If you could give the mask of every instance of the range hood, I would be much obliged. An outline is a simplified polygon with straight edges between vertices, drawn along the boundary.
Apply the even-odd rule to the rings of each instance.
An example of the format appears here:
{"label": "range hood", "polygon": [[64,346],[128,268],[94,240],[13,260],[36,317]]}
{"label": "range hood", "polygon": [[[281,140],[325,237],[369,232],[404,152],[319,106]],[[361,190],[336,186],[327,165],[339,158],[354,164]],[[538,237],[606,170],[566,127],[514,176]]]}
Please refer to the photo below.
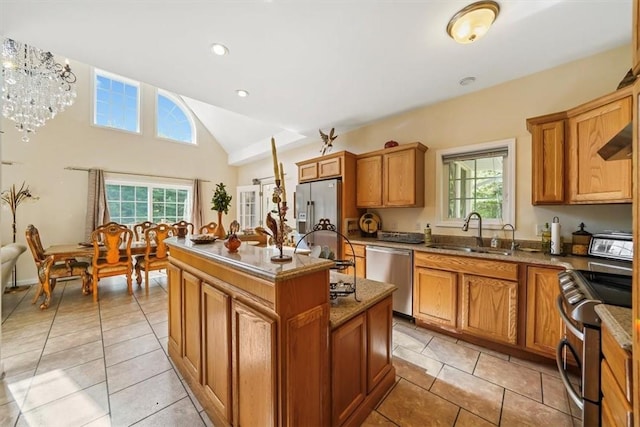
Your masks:
{"label": "range hood", "polygon": [[625,127],[599,150],[598,153],[604,160],[621,160],[630,158],[632,151],[632,130],[633,128],[632,123],[630,123]]}

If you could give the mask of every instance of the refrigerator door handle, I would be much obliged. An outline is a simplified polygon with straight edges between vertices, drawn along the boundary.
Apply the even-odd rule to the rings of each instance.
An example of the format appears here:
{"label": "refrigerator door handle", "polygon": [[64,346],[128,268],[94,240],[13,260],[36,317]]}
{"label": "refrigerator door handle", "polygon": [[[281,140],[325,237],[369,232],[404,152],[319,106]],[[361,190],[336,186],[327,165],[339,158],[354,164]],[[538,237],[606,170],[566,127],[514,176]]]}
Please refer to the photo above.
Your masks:
{"label": "refrigerator door handle", "polygon": [[[307,233],[311,231],[312,229],[311,227],[312,223],[311,212],[311,206],[312,202],[311,201],[307,201],[306,212],[306,231]],[[309,246],[313,245],[313,234],[307,236],[307,245]]]}

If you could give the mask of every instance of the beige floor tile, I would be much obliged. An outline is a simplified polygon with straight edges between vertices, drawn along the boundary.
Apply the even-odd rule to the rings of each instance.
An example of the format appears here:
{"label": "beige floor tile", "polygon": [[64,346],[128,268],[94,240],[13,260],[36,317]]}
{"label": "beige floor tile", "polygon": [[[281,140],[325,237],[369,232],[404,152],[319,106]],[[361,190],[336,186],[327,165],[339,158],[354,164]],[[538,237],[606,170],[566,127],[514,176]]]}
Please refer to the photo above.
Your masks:
{"label": "beige floor tile", "polygon": [[392,341],[394,345],[398,345],[418,353],[422,352],[427,345],[423,342],[416,339],[411,336],[400,330],[394,330],[393,333]]}
{"label": "beige floor tile", "polygon": [[571,398],[568,398],[570,410],[572,416],[581,420],[582,420],[582,410],[579,409],[576,405]]}
{"label": "beige floor tile", "polygon": [[490,427],[496,425],[463,409],[461,409],[458,415],[456,422],[455,427]]}
{"label": "beige floor tile", "polygon": [[434,335],[431,332],[421,328],[411,327],[411,326],[400,323],[393,328],[393,332],[397,331],[401,332],[410,337],[420,342],[425,345],[427,345]]}
{"label": "beige floor tile", "polygon": [[157,311],[168,310],[168,297],[161,298],[159,296],[158,299],[153,301],[149,301],[140,304],[141,309],[145,314]]}
{"label": "beige floor tile", "polygon": [[138,303],[134,300],[123,304],[104,307],[101,307],[100,312],[100,319],[104,320],[119,316],[126,315],[133,313],[140,312],[141,309]]}
{"label": "beige floor tile", "polygon": [[161,349],[150,352],[115,365],[107,367],[107,375],[110,395],[130,386],[141,382],[161,373],[171,369],[172,367],[167,357]]}
{"label": "beige floor tile", "polygon": [[376,427],[374,426],[392,427],[396,426],[398,425],[392,422],[376,411],[374,409],[361,425],[361,427]]}
{"label": "beige floor tile", "polygon": [[542,373],[543,404],[550,406],[570,415],[570,411],[567,393],[563,383],[560,379]]}
{"label": "beige floor tile", "polygon": [[0,406],[0,426],[14,426],[20,414],[20,409],[17,403],[15,401],[7,403]]}
{"label": "beige floor tile", "polygon": [[42,353],[42,349],[37,349],[28,352],[5,358],[3,357],[3,362],[6,375],[10,377],[28,371],[33,372],[37,367]]}
{"label": "beige floor tile", "polygon": [[24,412],[29,411],[40,406],[80,391],[87,388],[105,381],[105,375],[104,362],[101,358],[96,360],[64,370],[54,370],[34,377],[21,410]]}
{"label": "beige floor tile", "polygon": [[401,426],[453,426],[458,412],[457,406],[427,391],[402,379],[394,386],[394,387],[382,403],[377,409],[378,412],[393,422]]}
{"label": "beige floor tile", "polygon": [[111,416],[112,424],[116,426],[129,425],[149,416],[187,396],[186,392],[177,376],[173,370],[169,370],[163,373],[137,384],[115,393],[110,396],[111,408]]}
{"label": "beige floor tile", "polygon": [[85,329],[67,334],[48,339],[44,348],[43,355],[45,355],[65,350],[85,344],[101,340],[102,336],[101,330],[99,326],[96,326],[91,328]]}
{"label": "beige floor tile", "polygon": [[161,310],[148,313],[146,313],[146,317],[149,323],[152,324],[168,321],[168,308],[167,310],[166,308]]}
{"label": "beige floor tile", "polygon": [[84,425],[83,427],[110,427],[112,426],[111,422],[111,418],[110,415],[106,415],[99,418]]}
{"label": "beige floor tile", "polygon": [[91,314],[89,315],[83,315],[75,319],[58,322],[59,321],[54,321],[49,336],[51,338],[67,334],[71,332],[78,332],[82,330],[101,326],[100,320],[98,316]]}
{"label": "beige floor tile", "polygon": [[393,358],[399,358],[418,366],[424,369],[427,374],[433,376],[437,376],[443,365],[441,362],[437,361],[426,356],[420,353],[417,353],[410,350],[406,349],[399,345],[393,352]]}
{"label": "beige floor tile", "polygon": [[193,427],[205,425],[199,413],[194,406],[189,398],[185,397],[177,402],[146,418],[136,424],[136,427],[178,426],[179,425]]}
{"label": "beige floor tile", "polygon": [[572,418],[573,426],[574,427],[582,427],[582,420],[579,418],[574,418],[576,417]]}
{"label": "beige floor tile", "polygon": [[200,412],[204,409],[193,393],[187,382],[183,379],[181,379],[183,386],[187,392],[189,397],[193,403],[193,404],[198,412]]}
{"label": "beige floor tile", "polygon": [[[15,401],[20,406],[22,406],[24,399],[33,380],[33,376],[35,372],[35,368],[32,370],[23,372],[13,376],[5,376],[0,382],[0,405],[4,405],[7,403]],[[1,422],[0,425],[4,425]]]}
{"label": "beige floor tile", "polygon": [[156,335],[157,338],[164,338],[168,337],[168,321],[166,321],[157,323],[151,325],[151,327]]}
{"label": "beige floor tile", "polygon": [[104,346],[108,347],[121,342],[153,333],[153,331],[146,320],[144,320],[133,324],[115,328],[103,332],[103,338]]}
{"label": "beige floor tile", "polygon": [[106,366],[108,367],[116,364],[156,350],[161,348],[159,343],[154,334],[149,334],[143,336],[124,341],[105,348],[105,358]]}
{"label": "beige floor tile", "polygon": [[478,360],[479,352],[473,349],[464,347],[450,341],[444,340],[435,336],[421,353],[431,358],[442,362],[459,369],[468,373],[472,373]]}
{"label": "beige floor tile", "polygon": [[36,426],[59,427],[81,426],[95,420],[109,413],[109,408],[106,383],[100,383],[84,390],[80,391],[37,408],[23,413],[18,420],[17,427],[31,427]]}
{"label": "beige floor tile", "polygon": [[536,400],[542,402],[541,378],[541,374],[537,371],[481,353],[478,362],[474,371],[474,375]]}
{"label": "beige floor tile", "polygon": [[2,334],[3,340],[16,339],[24,338],[32,336],[41,334],[47,332],[51,329],[51,321],[45,321],[43,322],[39,322],[34,324],[26,325],[22,327],[18,327],[11,330],[5,328],[4,323],[2,326]]}
{"label": "beige floor tile", "polygon": [[206,412],[204,411],[200,411],[200,415],[205,424],[205,426],[210,427],[215,427],[213,423]]}
{"label": "beige floor tile", "polygon": [[44,331],[40,333],[25,337],[12,337],[10,340],[3,336],[2,343],[2,357],[4,358],[35,350],[41,350],[44,346],[47,339],[47,335],[48,331]]}
{"label": "beige floor tile", "polygon": [[433,393],[495,424],[499,423],[504,389],[501,387],[467,373],[450,366],[445,365],[439,374],[430,390]]}
{"label": "beige floor tile", "polygon": [[510,356],[510,362],[536,370],[540,372],[556,378],[560,378],[560,376],[555,360],[551,360],[547,363],[539,363],[515,357],[516,356]]}
{"label": "beige floor tile", "polygon": [[116,328],[134,324],[146,320],[144,314],[140,311],[130,313],[105,319],[102,320],[102,328],[103,332]]}
{"label": "beige floor tile", "polygon": [[506,390],[503,406],[501,425],[506,426],[525,426],[538,427],[543,426],[566,427],[573,427],[573,425],[571,417],[559,411],[513,392]]}
{"label": "beige floor tile", "polygon": [[458,340],[458,344],[468,348],[470,348],[489,355],[505,360],[509,361],[509,355],[493,350],[468,342],[462,340]]}
{"label": "beige floor tile", "polygon": [[103,358],[103,353],[102,340],[85,344],[65,350],[42,356],[36,372],[37,375],[56,369],[65,369],[86,363],[93,360]]}
{"label": "beige floor tile", "polygon": [[393,364],[396,370],[396,376],[403,378],[408,381],[425,389],[425,390],[429,390],[435,380],[435,376],[428,374],[426,370],[423,368],[406,361],[398,357],[393,357]]}

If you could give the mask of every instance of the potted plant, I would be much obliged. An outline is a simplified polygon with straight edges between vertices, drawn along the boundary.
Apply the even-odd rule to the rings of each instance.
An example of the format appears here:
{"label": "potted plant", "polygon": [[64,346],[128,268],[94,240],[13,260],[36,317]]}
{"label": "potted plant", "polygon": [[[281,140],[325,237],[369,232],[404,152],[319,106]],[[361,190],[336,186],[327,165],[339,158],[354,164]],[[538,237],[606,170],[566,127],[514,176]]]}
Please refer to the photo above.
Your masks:
{"label": "potted plant", "polygon": [[216,229],[214,231],[214,235],[221,239],[225,239],[226,235],[222,222],[222,213],[227,214],[229,209],[232,196],[227,193],[224,183],[216,184],[216,188],[212,200],[211,199],[212,206],[211,210],[214,210],[218,212],[218,220]]}

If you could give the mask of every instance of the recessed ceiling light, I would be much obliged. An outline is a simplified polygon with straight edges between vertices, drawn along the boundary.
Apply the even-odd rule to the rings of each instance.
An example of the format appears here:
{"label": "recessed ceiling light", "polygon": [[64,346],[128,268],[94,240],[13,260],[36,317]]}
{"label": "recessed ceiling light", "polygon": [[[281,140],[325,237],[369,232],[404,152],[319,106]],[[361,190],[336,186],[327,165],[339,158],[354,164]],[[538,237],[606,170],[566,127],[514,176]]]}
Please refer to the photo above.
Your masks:
{"label": "recessed ceiling light", "polygon": [[249,94],[249,92],[245,90],[239,89],[241,90],[236,90],[237,95],[240,97],[247,97]]}
{"label": "recessed ceiling light", "polygon": [[465,86],[473,84],[476,80],[476,78],[471,76],[470,77],[466,77],[460,80],[459,83],[461,86]]}
{"label": "recessed ceiling light", "polygon": [[213,53],[217,55],[222,56],[223,56],[229,53],[229,51],[227,47],[223,45],[218,43],[214,43],[211,47],[212,54]]}

